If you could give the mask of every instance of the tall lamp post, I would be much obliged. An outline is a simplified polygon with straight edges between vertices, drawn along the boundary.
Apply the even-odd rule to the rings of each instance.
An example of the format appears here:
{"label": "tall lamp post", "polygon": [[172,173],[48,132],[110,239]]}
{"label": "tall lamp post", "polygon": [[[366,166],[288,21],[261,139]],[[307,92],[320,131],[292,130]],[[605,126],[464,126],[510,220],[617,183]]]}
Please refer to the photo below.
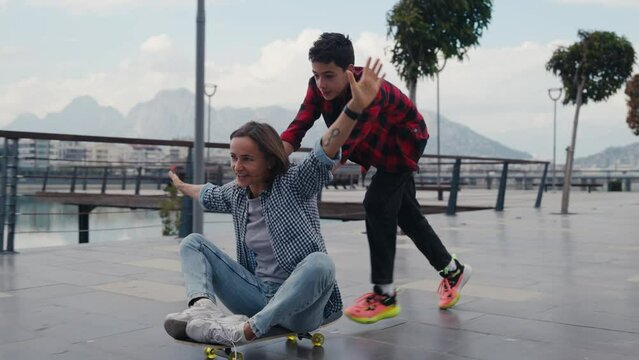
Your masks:
{"label": "tall lamp post", "polygon": [[[217,85],[210,83],[205,84],[204,92],[208,99],[208,114],[207,116],[208,120],[207,139],[207,143],[210,143],[211,127],[210,129],[211,123],[211,97],[214,96],[217,90]],[[206,162],[208,163],[210,160],[210,148],[207,147],[206,152]]]}
{"label": "tall lamp post", "polygon": [[[205,11],[205,0],[198,0],[197,6],[196,25],[196,74],[195,78],[196,82],[195,87],[196,92],[195,97],[195,126],[193,156],[193,184],[204,184],[203,154],[204,156],[204,126],[203,122],[204,114],[204,85],[205,69],[204,65],[205,55],[205,24],[206,20]],[[192,222],[192,232],[197,233],[203,233],[203,210],[197,201],[193,201],[192,210],[193,215]]]}
{"label": "tall lamp post", "polygon": [[[440,82],[439,75],[446,65],[447,58],[443,58],[443,62],[441,67],[437,69],[436,76],[436,86],[437,90],[436,94],[437,108],[437,187],[440,188],[441,186],[441,167],[440,148],[441,150],[440,141]],[[438,191],[438,200],[443,200],[443,192]]]}
{"label": "tall lamp post", "polygon": [[550,98],[554,104],[553,129],[553,151],[552,174],[552,186],[553,192],[556,191],[556,123],[557,101],[561,96],[564,88],[551,88],[547,90]]}

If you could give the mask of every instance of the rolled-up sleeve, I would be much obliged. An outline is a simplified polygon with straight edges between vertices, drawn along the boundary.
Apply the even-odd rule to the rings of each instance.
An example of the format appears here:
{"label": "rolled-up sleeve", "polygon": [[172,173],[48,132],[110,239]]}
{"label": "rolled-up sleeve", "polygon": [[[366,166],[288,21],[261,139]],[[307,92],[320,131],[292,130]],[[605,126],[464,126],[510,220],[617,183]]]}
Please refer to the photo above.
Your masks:
{"label": "rolled-up sleeve", "polygon": [[206,204],[205,203],[205,196],[206,192],[211,190],[213,187],[214,186],[210,183],[208,183],[203,186],[202,187],[199,194],[199,199],[198,199],[200,204],[203,208],[207,208]]}
{"label": "rolled-up sleeve", "polygon": [[230,197],[234,184],[230,183],[220,186],[209,183],[203,185],[198,198],[200,204],[204,209],[216,212],[222,212],[227,213],[231,211],[231,206]]}
{"label": "rolled-up sleeve", "polygon": [[312,150],[316,158],[323,164],[332,166],[336,165],[340,162],[341,158],[341,150],[340,148],[335,157],[336,158],[330,158],[325,152],[322,146],[321,142],[321,138],[316,141],[316,142]]}

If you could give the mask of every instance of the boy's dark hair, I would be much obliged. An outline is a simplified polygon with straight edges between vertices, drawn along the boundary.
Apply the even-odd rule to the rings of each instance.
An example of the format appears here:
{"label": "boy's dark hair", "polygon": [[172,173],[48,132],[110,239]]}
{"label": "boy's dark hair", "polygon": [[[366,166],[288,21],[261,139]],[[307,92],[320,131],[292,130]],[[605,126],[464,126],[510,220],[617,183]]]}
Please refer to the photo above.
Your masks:
{"label": "boy's dark hair", "polygon": [[323,33],[313,44],[309,51],[309,60],[312,62],[318,62],[326,64],[333,62],[344,70],[350,65],[354,63],[354,52],[352,43],[348,36],[338,33]]}
{"label": "boy's dark hair", "polygon": [[264,154],[269,170],[269,174],[266,180],[270,183],[278,175],[287,171],[290,165],[288,157],[284,149],[281,138],[273,127],[268,124],[251,121],[234,131],[230,134],[230,139],[238,137],[248,137],[254,141],[258,146],[259,150]]}

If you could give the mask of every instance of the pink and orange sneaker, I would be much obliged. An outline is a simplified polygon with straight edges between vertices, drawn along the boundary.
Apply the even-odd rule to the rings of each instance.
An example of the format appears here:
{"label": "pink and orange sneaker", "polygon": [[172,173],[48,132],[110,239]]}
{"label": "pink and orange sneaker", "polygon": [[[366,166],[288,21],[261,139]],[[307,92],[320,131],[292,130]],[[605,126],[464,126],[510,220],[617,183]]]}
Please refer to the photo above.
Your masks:
{"label": "pink and orange sneaker", "polygon": [[394,317],[400,314],[401,309],[396,299],[396,292],[392,297],[381,293],[376,286],[373,292],[366,293],[355,300],[355,304],[345,309],[345,314],[352,320],[364,324],[370,324],[388,318]]}
{"label": "pink and orange sneaker", "polygon": [[470,278],[472,273],[472,269],[469,264],[463,265],[456,259],[454,260],[458,268],[453,272],[449,273],[445,270],[440,271],[440,274],[443,278],[437,291],[439,295],[439,309],[448,309],[456,305],[460,297],[460,293],[462,288]]}

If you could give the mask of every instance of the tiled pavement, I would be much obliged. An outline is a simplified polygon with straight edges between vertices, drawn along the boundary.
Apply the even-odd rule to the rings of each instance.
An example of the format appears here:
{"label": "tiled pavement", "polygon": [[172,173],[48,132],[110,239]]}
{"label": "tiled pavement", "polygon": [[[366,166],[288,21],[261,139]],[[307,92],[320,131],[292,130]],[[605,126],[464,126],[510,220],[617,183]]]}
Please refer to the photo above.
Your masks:
{"label": "tiled pavement", "polygon": [[[460,213],[456,216],[432,215],[427,217],[446,244],[460,259],[473,265],[474,275],[464,290],[461,302],[451,311],[439,311],[436,306],[437,275],[407,238],[399,237],[396,264],[396,282],[401,288],[400,300],[403,310],[399,317],[372,325],[360,325],[343,318],[323,330],[327,340],[323,348],[313,348],[308,341],[289,347],[282,339],[241,347],[246,359],[460,359],[639,359],[639,221],[639,193],[572,193],[570,216],[558,215],[560,193],[546,193],[542,210],[533,210],[534,192],[510,192],[506,211],[499,213],[492,210]],[[155,241],[127,241],[26,250],[17,255],[0,255],[0,360],[35,359],[203,359],[202,348],[177,343],[165,334],[162,325],[164,314],[183,309],[183,284],[179,269],[176,239],[158,237]],[[324,221],[322,226],[328,249],[337,264],[338,279],[347,304],[368,289],[369,263],[363,222]],[[227,229],[206,234],[234,255],[231,224]]]}

